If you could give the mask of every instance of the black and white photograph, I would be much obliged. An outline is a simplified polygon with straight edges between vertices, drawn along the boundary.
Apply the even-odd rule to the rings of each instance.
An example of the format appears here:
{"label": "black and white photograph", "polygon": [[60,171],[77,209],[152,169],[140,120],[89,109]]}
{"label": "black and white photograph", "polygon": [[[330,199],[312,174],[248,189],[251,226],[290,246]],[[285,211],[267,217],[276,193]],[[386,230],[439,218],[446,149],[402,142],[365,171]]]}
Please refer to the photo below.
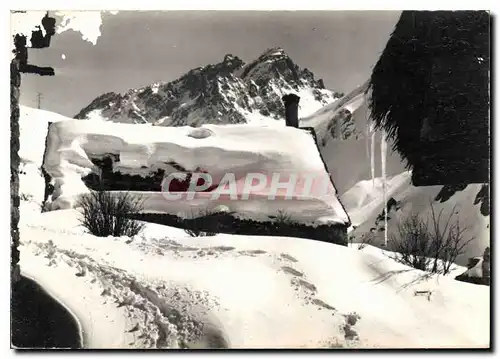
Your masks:
{"label": "black and white photograph", "polygon": [[10,9],[10,349],[20,351],[31,349],[158,349],[162,350],[301,349],[344,350],[385,349],[491,349],[491,161],[491,32],[493,14],[488,10],[195,10],[58,10],[39,3],[38,10]]}

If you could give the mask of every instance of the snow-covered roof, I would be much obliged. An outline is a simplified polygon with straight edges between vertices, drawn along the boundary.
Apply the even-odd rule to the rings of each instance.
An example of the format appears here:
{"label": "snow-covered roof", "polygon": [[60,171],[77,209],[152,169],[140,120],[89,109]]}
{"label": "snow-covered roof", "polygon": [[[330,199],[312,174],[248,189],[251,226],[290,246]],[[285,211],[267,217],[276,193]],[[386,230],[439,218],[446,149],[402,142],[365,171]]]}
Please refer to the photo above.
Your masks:
{"label": "snow-covered roof", "polygon": [[264,220],[281,210],[286,212],[299,222],[311,224],[349,224],[349,219],[337,196],[336,190],[322,160],[314,139],[308,131],[289,127],[261,126],[244,124],[240,125],[205,125],[199,128],[186,127],[160,127],[145,125],[114,123],[102,121],[69,120],[52,124],[49,131],[44,167],[55,182],[55,191],[52,199],[52,208],[67,208],[74,205],[73,201],[76,196],[89,190],[82,181],[82,177],[97,169],[90,159],[110,154],[119,155],[120,159],[114,166],[114,170],[129,174],[145,175],[159,168],[168,171],[168,164],[174,162],[189,171],[195,171],[200,168],[209,173],[215,179],[221,180],[227,173],[235,173],[239,194],[248,173],[264,173],[267,177],[296,174],[300,178],[310,175],[325,182],[326,188],[313,186],[313,190],[304,195],[301,191],[300,199],[288,199],[279,193],[275,199],[269,199],[272,184],[268,183],[248,200],[214,199],[207,193],[197,195],[197,201],[167,201],[163,192],[142,192],[141,196],[146,199],[147,212],[175,214],[189,213],[193,206],[224,206],[246,218]]}

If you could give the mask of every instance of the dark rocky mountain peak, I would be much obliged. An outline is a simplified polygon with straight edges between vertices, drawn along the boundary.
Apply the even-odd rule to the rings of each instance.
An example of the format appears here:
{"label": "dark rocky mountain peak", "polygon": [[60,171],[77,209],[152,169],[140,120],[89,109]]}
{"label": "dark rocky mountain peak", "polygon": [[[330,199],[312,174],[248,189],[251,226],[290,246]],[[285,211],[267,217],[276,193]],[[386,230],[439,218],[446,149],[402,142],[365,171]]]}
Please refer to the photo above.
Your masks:
{"label": "dark rocky mountain peak", "polygon": [[263,120],[284,120],[284,110],[281,98],[284,94],[293,93],[299,95],[302,99],[299,115],[306,115],[337,99],[337,93],[326,89],[322,80],[316,80],[313,73],[307,69],[301,69],[282,48],[275,47],[265,51],[255,60],[245,64],[243,60],[232,54],[226,54],[220,62],[193,69],[172,82],[158,82],[136,89],[131,89],[123,94],[111,92],[99,96],[77,114],[74,118],[83,119],[102,118],[109,121],[131,123],[149,123],[165,126],[200,125],[204,123],[224,124],[249,122]]}

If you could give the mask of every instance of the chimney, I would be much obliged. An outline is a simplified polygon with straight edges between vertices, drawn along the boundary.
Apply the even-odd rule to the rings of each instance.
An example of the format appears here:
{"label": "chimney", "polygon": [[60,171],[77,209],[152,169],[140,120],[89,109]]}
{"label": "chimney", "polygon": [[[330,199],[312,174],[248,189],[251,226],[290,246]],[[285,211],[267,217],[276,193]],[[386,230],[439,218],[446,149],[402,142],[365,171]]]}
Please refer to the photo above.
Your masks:
{"label": "chimney", "polygon": [[286,126],[289,126],[297,128],[299,127],[298,114],[298,106],[300,99],[300,97],[294,94],[287,94],[282,97],[282,101],[284,102],[285,112]]}

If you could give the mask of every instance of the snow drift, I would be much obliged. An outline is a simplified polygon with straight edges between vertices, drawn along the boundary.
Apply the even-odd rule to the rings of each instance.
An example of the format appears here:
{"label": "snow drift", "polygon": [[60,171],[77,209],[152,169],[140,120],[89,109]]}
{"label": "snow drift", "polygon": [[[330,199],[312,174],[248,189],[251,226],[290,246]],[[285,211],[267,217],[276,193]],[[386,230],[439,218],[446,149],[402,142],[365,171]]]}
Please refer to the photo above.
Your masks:
{"label": "snow drift", "polygon": [[21,206],[29,206],[40,211],[43,203],[45,182],[42,170],[43,159],[45,151],[45,145],[49,123],[67,120],[70,119],[63,116],[52,112],[20,106],[20,115],[19,119],[20,133],[20,148],[18,152],[20,159],[20,164],[19,168],[20,176],[20,194],[22,201]]}
{"label": "snow drift", "polygon": [[84,348],[340,348],[464,348],[489,346],[489,288],[456,281],[449,277],[435,276],[398,264],[378,249],[369,246],[362,250],[295,238],[286,238],[219,235],[214,237],[190,238],[176,228],[148,224],[143,235],[132,238],[98,238],[84,233],[78,225],[78,211],[62,210],[31,216],[31,223],[21,226],[21,269],[23,274],[33,278],[74,313],[82,325]]}

